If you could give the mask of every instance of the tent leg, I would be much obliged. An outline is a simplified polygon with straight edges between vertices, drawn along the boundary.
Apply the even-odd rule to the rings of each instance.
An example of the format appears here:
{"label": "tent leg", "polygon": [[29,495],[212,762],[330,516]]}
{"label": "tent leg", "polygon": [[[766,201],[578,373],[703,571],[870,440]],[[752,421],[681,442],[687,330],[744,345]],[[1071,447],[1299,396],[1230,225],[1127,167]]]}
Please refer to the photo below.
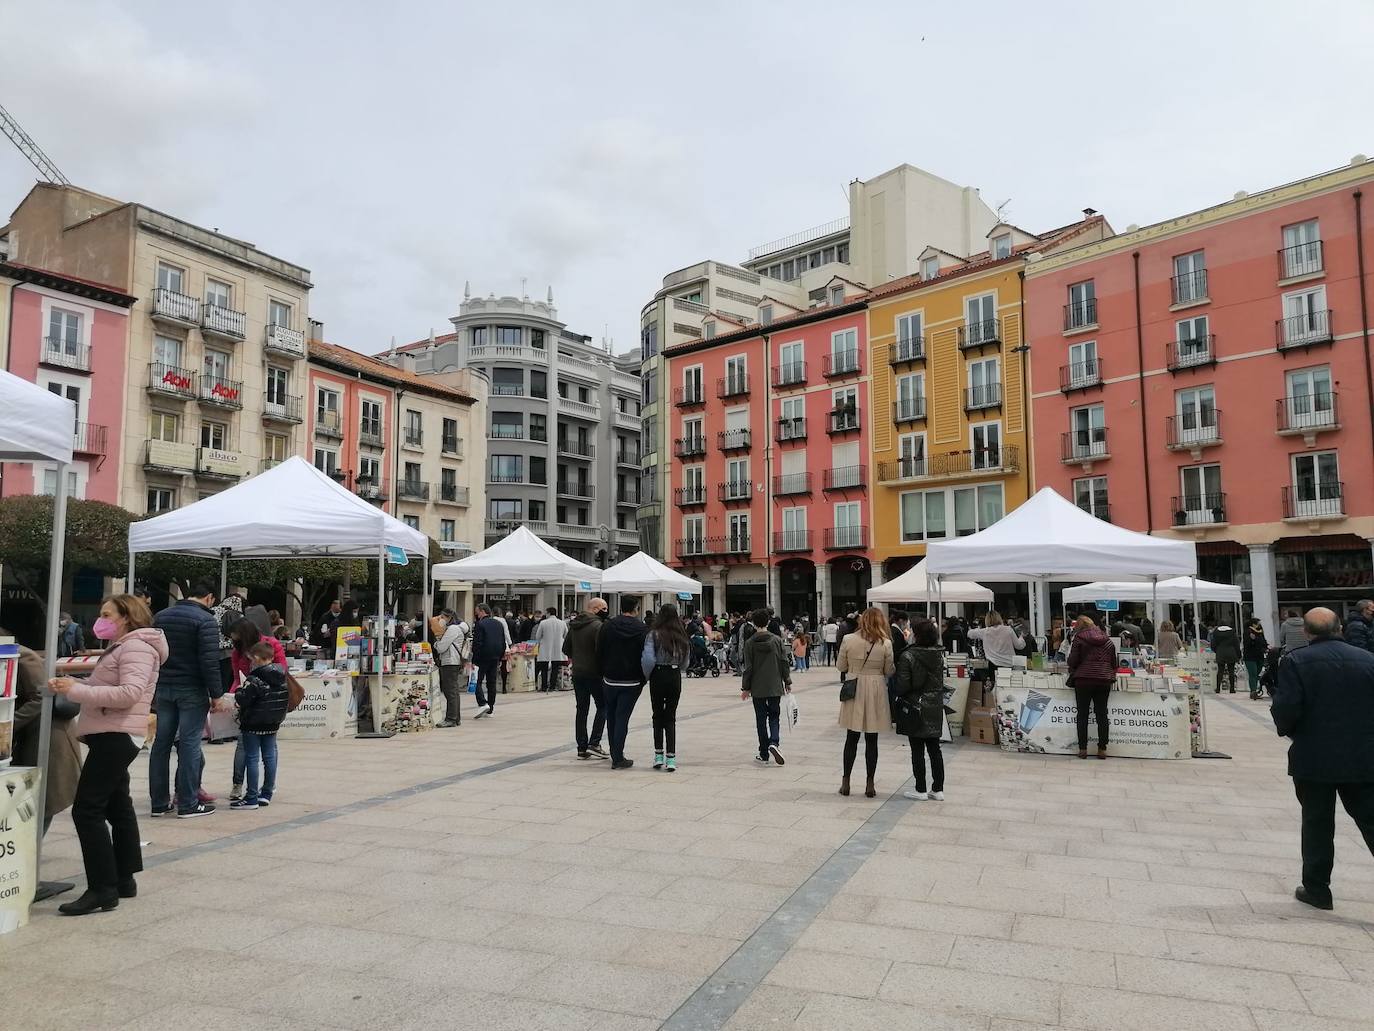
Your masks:
{"label": "tent leg", "polygon": [[387,616],[385,598],[385,577],[386,559],[385,544],[380,544],[377,558],[379,562],[376,639],[377,643],[374,657],[375,671],[375,681],[369,676],[367,689],[370,693],[372,716],[372,732],[358,732],[357,738],[388,738],[393,736],[381,729],[381,717],[385,660],[385,633]]}
{"label": "tent leg", "polygon": [[221,562],[219,584],[219,600],[222,601],[228,592],[228,585],[227,574],[230,549],[226,548],[221,548]]}
{"label": "tent leg", "polygon": [[429,562],[428,553],[426,553],[423,560],[422,603],[422,640],[427,643],[429,639],[429,619],[433,611],[433,601],[432,586],[429,576]]}
{"label": "tent leg", "polygon": [[1209,746],[1208,722],[1206,716],[1206,690],[1201,680],[1203,664],[1202,659],[1202,645],[1199,632],[1197,586],[1197,578],[1195,574],[1191,579],[1192,585],[1194,634],[1196,641],[1196,666],[1199,694],[1199,714],[1201,721],[1201,751],[1195,753],[1194,758],[1206,758],[1231,759],[1231,755],[1212,751]]}

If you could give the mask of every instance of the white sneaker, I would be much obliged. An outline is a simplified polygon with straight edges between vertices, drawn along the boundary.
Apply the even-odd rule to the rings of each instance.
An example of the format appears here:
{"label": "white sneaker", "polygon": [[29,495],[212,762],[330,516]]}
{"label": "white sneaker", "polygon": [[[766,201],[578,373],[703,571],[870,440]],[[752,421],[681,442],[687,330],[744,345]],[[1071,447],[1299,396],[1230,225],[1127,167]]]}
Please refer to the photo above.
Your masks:
{"label": "white sneaker", "polygon": [[930,800],[939,801],[943,801],[945,797],[943,791],[932,791],[929,796]]}
{"label": "white sneaker", "polygon": [[924,801],[931,797],[926,792],[906,791],[903,794],[904,798],[914,801]]}
{"label": "white sneaker", "polygon": [[486,709],[486,717],[494,717],[494,710],[493,706],[489,705]]}
{"label": "white sneaker", "polygon": [[481,719],[489,715],[491,709],[484,707],[479,707],[476,711],[473,717],[475,719]]}

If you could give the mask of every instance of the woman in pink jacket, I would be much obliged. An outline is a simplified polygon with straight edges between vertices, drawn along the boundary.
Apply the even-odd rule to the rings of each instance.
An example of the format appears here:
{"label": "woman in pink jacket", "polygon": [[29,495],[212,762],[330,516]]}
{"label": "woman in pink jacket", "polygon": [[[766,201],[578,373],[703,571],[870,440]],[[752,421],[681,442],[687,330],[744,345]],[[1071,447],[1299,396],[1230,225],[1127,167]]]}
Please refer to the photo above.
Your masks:
{"label": "woman in pink jacket", "polygon": [[136,896],[135,874],[143,869],[137,820],[130,794],[129,766],[139,753],[160,668],[169,653],[162,631],[152,628],[152,615],[146,602],[132,595],[122,594],[105,599],[93,628],[96,637],[110,643],[85,681],[58,676],[48,682],[50,689],[82,705],[75,732],[88,748],[73,806],[73,819],[80,842],[88,887],[81,897],[58,907],[63,915],[80,915],[116,909],[119,899]]}

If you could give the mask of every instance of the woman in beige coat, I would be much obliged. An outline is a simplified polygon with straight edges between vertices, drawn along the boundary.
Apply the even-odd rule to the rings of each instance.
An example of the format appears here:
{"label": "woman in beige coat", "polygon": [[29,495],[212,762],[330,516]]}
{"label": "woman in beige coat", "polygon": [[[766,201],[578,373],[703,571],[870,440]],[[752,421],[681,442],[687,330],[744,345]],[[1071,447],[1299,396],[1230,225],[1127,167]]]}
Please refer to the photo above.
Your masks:
{"label": "woman in beige coat", "polygon": [[845,636],[840,650],[837,668],[843,678],[857,678],[857,689],[854,698],[841,702],[838,723],[847,730],[843,756],[843,776],[839,794],[850,795],[850,777],[856,757],[860,735],[864,735],[867,778],[865,796],[872,799],[877,794],[874,783],[878,752],[878,734],[890,729],[891,719],[886,679],[893,674],[895,667],[888,623],[880,609],[870,607],[862,614],[856,631]]}

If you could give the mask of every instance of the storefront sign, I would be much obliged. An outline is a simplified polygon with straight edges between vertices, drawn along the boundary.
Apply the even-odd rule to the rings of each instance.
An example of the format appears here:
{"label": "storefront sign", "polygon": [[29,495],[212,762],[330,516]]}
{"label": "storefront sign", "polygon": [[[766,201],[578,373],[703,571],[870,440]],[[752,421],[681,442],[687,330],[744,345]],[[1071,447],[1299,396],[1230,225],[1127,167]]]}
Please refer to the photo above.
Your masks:
{"label": "storefront sign", "polygon": [[[1187,694],[1114,690],[1108,695],[1109,754],[1114,756],[1162,759],[1188,759],[1192,757],[1190,708]],[[1077,704],[1072,688],[1041,685],[999,688],[996,693],[998,738],[1004,750],[1052,754],[1077,754]],[[1096,719],[1089,722],[1089,749],[1096,751]]]}
{"label": "storefront sign", "polygon": [[166,468],[192,470],[196,469],[197,449],[195,445],[170,441],[150,440],[147,443],[147,461],[149,465]]}
{"label": "storefront sign", "polygon": [[242,470],[241,455],[237,452],[227,451],[203,447],[199,449],[198,464],[198,469],[203,472],[234,476],[240,475]]}
{"label": "storefront sign", "polygon": [[37,810],[37,793],[41,780],[38,770],[26,766],[0,770],[0,936],[27,925],[30,905],[36,888]]}
{"label": "storefront sign", "polygon": [[1100,611],[1107,612],[1119,611],[1119,601],[1112,599],[1105,599],[1103,600],[1098,600],[1094,603],[1096,608]]}

